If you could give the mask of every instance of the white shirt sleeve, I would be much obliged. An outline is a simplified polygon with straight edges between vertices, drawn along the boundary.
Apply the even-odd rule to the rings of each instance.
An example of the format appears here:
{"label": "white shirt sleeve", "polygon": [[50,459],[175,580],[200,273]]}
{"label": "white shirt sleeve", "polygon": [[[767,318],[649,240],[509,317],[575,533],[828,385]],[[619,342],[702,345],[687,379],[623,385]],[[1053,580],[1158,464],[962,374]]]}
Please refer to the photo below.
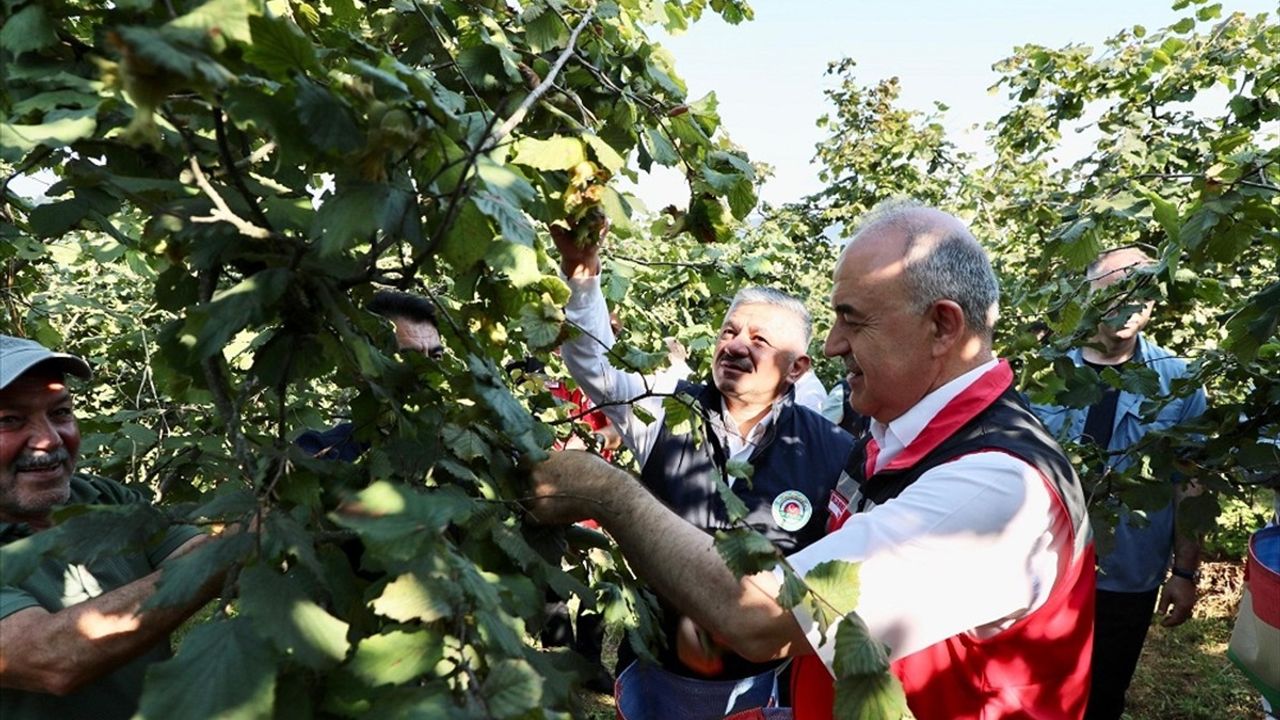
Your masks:
{"label": "white shirt sleeve", "polygon": [[[574,380],[616,426],[625,445],[634,452],[642,468],[656,441],[663,417],[662,397],[645,397],[635,401],[647,392],[670,394],[681,377],[670,371],[648,377],[614,367],[608,353],[616,341],[610,326],[607,304],[601,291],[599,276],[567,280],[572,293],[565,309],[566,320],[582,331],[561,346],[562,359]],[[621,404],[633,401],[655,418],[648,424],[636,416],[630,404]]]}
{"label": "white shirt sleeve", "polygon": [[[788,558],[801,577],[816,565],[831,559],[860,562],[860,597],[856,609],[874,637],[889,646],[891,660],[902,658],[954,635],[969,632],[980,638],[993,635],[1042,605],[1072,559],[1070,519],[1052,506],[1057,502],[1038,471],[1021,460],[999,451],[970,454],[928,471],[893,500],[851,517],[841,529]],[[830,670],[834,661],[835,627],[828,630],[826,644],[821,643],[817,624],[802,604],[793,611],[814,649]]]}

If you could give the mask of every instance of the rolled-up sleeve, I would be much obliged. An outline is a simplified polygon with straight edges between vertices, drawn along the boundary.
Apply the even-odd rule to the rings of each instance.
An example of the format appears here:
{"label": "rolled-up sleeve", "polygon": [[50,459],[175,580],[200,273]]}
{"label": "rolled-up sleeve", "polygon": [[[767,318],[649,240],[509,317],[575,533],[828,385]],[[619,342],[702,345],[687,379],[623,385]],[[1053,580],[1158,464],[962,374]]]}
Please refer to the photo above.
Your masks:
{"label": "rolled-up sleeve", "polygon": [[[562,359],[574,380],[616,426],[625,445],[635,453],[639,462],[643,465],[656,439],[662,415],[662,397],[645,396],[650,393],[670,394],[680,379],[670,372],[647,377],[615,367],[608,353],[616,341],[610,325],[607,305],[600,288],[600,277],[568,279],[572,294],[565,308],[566,321],[581,331],[561,346]],[[632,405],[642,406],[655,420],[650,423],[642,421],[632,410]]]}

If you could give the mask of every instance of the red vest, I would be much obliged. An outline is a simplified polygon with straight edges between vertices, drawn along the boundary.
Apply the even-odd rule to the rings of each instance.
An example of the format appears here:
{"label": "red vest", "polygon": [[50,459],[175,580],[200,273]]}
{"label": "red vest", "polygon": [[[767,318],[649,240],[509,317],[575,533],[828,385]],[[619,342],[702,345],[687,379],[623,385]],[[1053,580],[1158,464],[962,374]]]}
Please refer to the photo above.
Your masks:
{"label": "red vest", "polygon": [[[1029,719],[1077,720],[1083,716],[1088,693],[1095,590],[1094,548],[1091,539],[1075,535],[1084,526],[1082,497],[1065,501],[1062,488],[1047,476],[1044,469],[1012,448],[991,446],[984,449],[1008,452],[1036,467],[1054,499],[1054,511],[1073,532],[1069,546],[1077,549],[1067,569],[1059,577],[1045,604],[995,636],[980,640],[967,633],[958,634],[892,663],[891,670],[903,683],[909,706],[919,720],[966,719],[978,720]],[[1022,405],[1010,402],[1012,373],[1003,362],[953,399],[881,473],[937,464],[939,447],[955,435],[960,435],[978,415],[996,412],[1017,417]],[[793,667],[792,698],[796,720],[825,720],[832,717],[834,702],[834,679],[816,654],[799,657]],[[831,532],[841,527],[855,511],[846,498],[835,496],[831,507],[841,512],[831,520]],[[872,482],[877,449],[873,439],[865,450],[865,465],[856,474]],[[971,444],[961,450],[942,448],[943,460],[952,460],[975,450]],[[1044,434],[1037,422],[1035,432],[1025,435],[1034,439]],[[1078,483],[1068,489],[1078,494]]]}

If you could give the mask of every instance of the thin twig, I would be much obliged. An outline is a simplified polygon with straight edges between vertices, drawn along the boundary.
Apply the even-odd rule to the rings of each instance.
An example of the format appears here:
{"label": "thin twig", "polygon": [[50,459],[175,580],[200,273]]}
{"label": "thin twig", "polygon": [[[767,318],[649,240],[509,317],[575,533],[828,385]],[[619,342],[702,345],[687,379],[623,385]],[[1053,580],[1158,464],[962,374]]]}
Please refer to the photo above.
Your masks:
{"label": "thin twig", "polygon": [[581,21],[572,31],[566,47],[541,82],[524,100],[511,116],[489,136],[488,140],[481,144],[482,151],[486,152],[513,131],[523,120],[529,111],[547,91],[553,87],[555,79],[570,57],[574,55],[578,37],[594,16],[596,8],[592,7],[583,16]]}
{"label": "thin twig", "polygon": [[243,235],[257,239],[266,239],[272,236],[271,231],[253,224],[235,214],[211,185],[199,165],[194,154],[189,160],[189,165],[198,186],[215,205],[215,210],[208,216],[191,217],[190,221],[198,223],[208,223],[227,222],[231,224]]}
{"label": "thin twig", "polygon": [[221,107],[215,106],[213,110],[216,143],[219,149],[221,160],[231,181],[249,208],[254,218],[259,225],[270,230],[271,224],[258,204],[257,199],[248,189],[239,173],[237,165],[231,153],[228,141],[223,111]]}

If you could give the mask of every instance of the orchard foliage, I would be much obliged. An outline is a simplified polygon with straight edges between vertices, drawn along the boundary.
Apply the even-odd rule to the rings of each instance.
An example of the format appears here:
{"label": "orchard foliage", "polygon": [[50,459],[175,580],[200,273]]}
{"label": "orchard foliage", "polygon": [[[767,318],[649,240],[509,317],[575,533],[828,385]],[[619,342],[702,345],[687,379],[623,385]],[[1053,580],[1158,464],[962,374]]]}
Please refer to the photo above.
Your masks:
{"label": "orchard foliage", "polygon": [[[98,375],[81,401],[90,469],[156,486],[171,517],[214,526],[257,518],[261,530],[192,554],[166,573],[155,603],[174,603],[219,568],[229,567],[227,591],[212,618],[187,634],[174,660],[153,668],[142,707],[148,717],[556,717],[572,711],[581,658],[536,643],[548,595],[601,615],[643,651],[653,625],[651,604],[610,549],[578,547],[575,533],[525,527],[520,502],[527,489],[516,463],[541,458],[554,432],[508,389],[503,364],[550,348],[565,334],[560,308],[568,292],[545,253],[547,224],[592,228],[607,219],[621,242],[636,237],[633,202],[614,181],[656,164],[681,168],[690,180],[690,203],[667,214],[672,233],[722,241],[756,204],[754,167],[720,132],[715,97],[689,98],[667,52],[647,38],[647,27],[683,28],[709,10],[737,23],[752,14],[741,2],[477,2],[174,0],[27,2],[5,2],[2,160],[5,164],[5,329],[90,358]],[[155,514],[87,513],[3,550],[6,581],[16,580],[40,551],[85,560],[143,542],[155,529]],[[441,362],[394,356],[388,326],[360,309],[378,285],[432,294],[450,354]],[[302,429],[326,427],[342,417],[371,448],[355,465],[306,458],[290,442]],[[13,190],[15,176],[56,177],[41,203]]]}
{"label": "orchard foliage", "polygon": [[[1009,111],[986,127],[990,153],[964,154],[941,129],[941,105],[929,114],[898,107],[895,79],[867,88],[857,82],[851,60],[831,65],[841,84],[827,93],[836,110],[819,121],[833,132],[817,149],[830,187],[789,210],[818,228],[846,222],[885,198],[903,194],[942,205],[966,218],[994,257],[1002,283],[1002,317],[997,326],[997,352],[1015,362],[1020,385],[1034,401],[1085,407],[1100,397],[1100,383],[1153,395],[1154,373],[1140,366],[1103,374],[1072,367],[1065,352],[1087,342],[1108,306],[1156,302],[1148,336],[1190,362],[1192,376],[1175,386],[1175,396],[1207,387],[1211,409],[1199,422],[1151,434],[1130,451],[1138,461],[1127,473],[1100,473],[1101,459],[1092,447],[1069,447],[1083,469],[1100,543],[1107,543],[1118,501],[1139,512],[1168,504],[1174,472],[1198,480],[1211,491],[1180,505],[1184,531],[1199,532],[1212,527],[1221,494],[1247,493],[1257,482],[1280,474],[1275,438],[1280,437],[1280,341],[1280,281],[1276,260],[1280,245],[1280,30],[1275,14],[1224,14],[1221,4],[1178,2],[1186,16],[1167,28],[1151,31],[1138,25],[1109,38],[1102,48],[1021,46],[994,67],[1001,75],[993,90],[1008,96]],[[1158,260],[1157,266],[1109,292],[1090,295],[1083,277],[1086,265],[1104,248],[1142,245]],[[1062,144],[1065,135],[1081,135],[1088,144],[1083,157],[1071,158]],[[1158,418],[1164,402],[1155,396],[1139,410],[1148,419]]]}
{"label": "orchard foliage", "polygon": [[[849,232],[865,209],[890,196],[911,195],[961,213],[993,251],[1005,290],[998,346],[1034,399],[1087,405],[1099,379],[1062,365],[1064,351],[1084,341],[1115,294],[1091,298],[1079,276],[1098,248],[1138,242],[1154,247],[1160,266],[1117,292],[1159,305],[1150,334],[1192,360],[1195,384],[1209,386],[1212,409],[1200,424],[1152,436],[1132,474],[1088,479],[1095,491],[1139,509],[1163,503],[1173,468],[1204,481],[1213,491],[1185,507],[1201,525],[1212,520],[1218,497],[1275,470],[1280,403],[1275,338],[1280,302],[1277,171],[1280,32],[1275,16],[1223,15],[1219,6],[1178,2],[1188,17],[1165,30],[1126,29],[1100,49],[1021,47],[997,66],[1011,110],[988,126],[991,153],[964,154],[943,131],[944,106],[927,115],[897,106],[897,81],[860,86],[851,60],[834,64],[830,137],[817,149],[827,190],[791,207],[765,208],[748,224],[761,174],[721,130],[714,95],[690,99],[669,55],[647,35],[656,26],[679,32],[708,11],[739,23],[752,11],[738,0],[535,0],[531,2],[392,0],[4,0],[2,112],[4,329],[88,357],[98,375],[79,394],[87,469],[157,488],[168,516],[214,526],[259,517],[260,535],[192,556],[166,576],[159,602],[173,602],[219,567],[232,568],[223,601],[150,676],[143,710],[148,717],[560,717],[573,712],[582,659],[537,643],[546,597],[567,598],[575,612],[598,613],[640,651],[651,641],[655,610],[614,549],[594,536],[526,525],[519,501],[528,492],[518,462],[537,460],[573,415],[532,381],[513,387],[502,366],[532,353],[544,358],[569,332],[560,309],[569,291],[556,275],[546,225],[559,222],[585,239],[609,221],[605,292],[625,327],[615,358],[642,371],[665,363],[664,335],[688,345],[695,372],[705,371],[715,327],[741,284],[772,284],[804,296],[815,316],[814,356],[819,355],[835,247],[823,233]],[[884,655],[853,615],[836,630],[839,716],[893,718],[905,711]],[[0,572],[11,579],[40,551],[86,559],[146,540],[158,517],[91,512],[3,550]],[[397,356],[387,323],[360,310],[378,286],[430,293],[440,307],[445,359]],[[856,567],[832,565],[804,579],[786,571],[782,603],[808,602],[826,623],[857,605]],[[656,165],[681,169],[691,188],[687,205],[648,214],[617,182]],[[290,445],[294,436],[349,419],[371,449],[352,465],[311,460]],[[718,538],[720,552],[738,573],[775,564],[774,550],[741,528]],[[1061,157],[1061,138],[1082,128],[1093,150],[1077,161]],[[15,177],[55,178],[39,202],[15,190]],[[672,397],[667,419],[696,430],[696,414]],[[1139,369],[1104,381],[1142,388],[1150,381]],[[1099,529],[1113,511],[1095,503]]]}

